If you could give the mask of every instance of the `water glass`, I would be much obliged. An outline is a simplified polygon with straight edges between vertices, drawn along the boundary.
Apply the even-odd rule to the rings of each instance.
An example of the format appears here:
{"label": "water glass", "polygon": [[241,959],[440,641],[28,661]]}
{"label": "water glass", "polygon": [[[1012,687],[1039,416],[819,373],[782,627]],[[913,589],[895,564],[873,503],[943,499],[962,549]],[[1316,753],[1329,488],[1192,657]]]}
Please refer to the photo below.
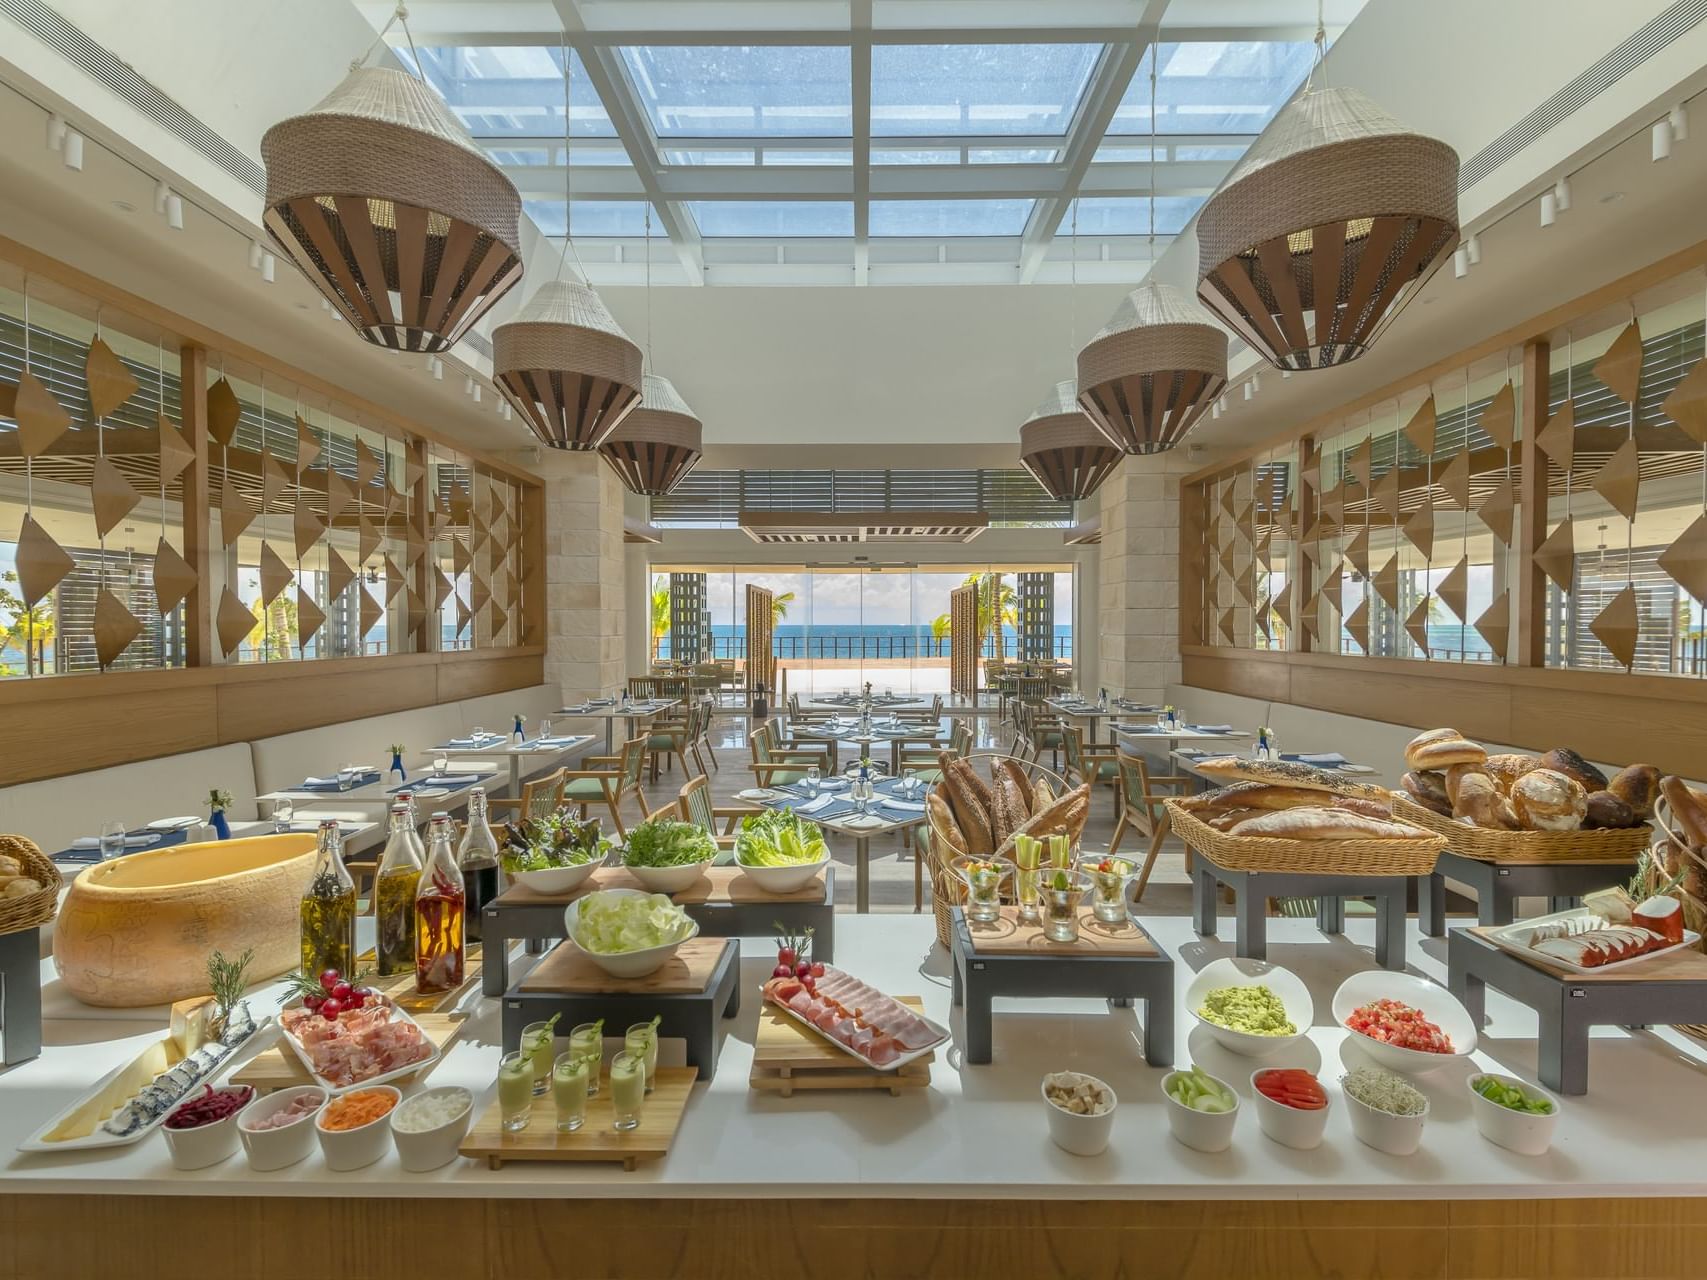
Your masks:
{"label": "water glass", "polygon": [[538,737],[541,741],[551,738],[551,721],[543,718],[540,722]]}
{"label": "water glass", "polygon": [[816,765],[812,765],[807,768],[805,776],[806,787],[809,795],[814,798],[819,794],[821,783],[821,768]]}
{"label": "water glass", "polygon": [[102,861],[110,860],[123,855],[125,847],[126,825],[121,821],[113,820],[104,824],[99,835],[99,850]]}
{"label": "water glass", "polygon": [[1079,935],[1079,906],[1091,878],[1081,871],[1054,870],[1047,872],[1041,879],[1040,890],[1043,903],[1044,926],[1045,936],[1052,941],[1066,943],[1076,942]]}
{"label": "water glass", "polygon": [[472,740],[478,743],[486,738],[486,731],[482,725],[476,724],[472,730]]}
{"label": "water glass", "polygon": [[272,808],[273,830],[277,833],[286,833],[290,831],[294,815],[294,802],[287,797],[274,800]]}
{"label": "water glass", "polygon": [[433,762],[434,773],[442,776],[447,771],[449,762],[447,755],[441,752],[435,755]]}
{"label": "water glass", "polygon": [[351,790],[356,784],[357,780],[361,775],[359,770],[351,766],[344,766],[339,769],[337,775],[340,790]]}

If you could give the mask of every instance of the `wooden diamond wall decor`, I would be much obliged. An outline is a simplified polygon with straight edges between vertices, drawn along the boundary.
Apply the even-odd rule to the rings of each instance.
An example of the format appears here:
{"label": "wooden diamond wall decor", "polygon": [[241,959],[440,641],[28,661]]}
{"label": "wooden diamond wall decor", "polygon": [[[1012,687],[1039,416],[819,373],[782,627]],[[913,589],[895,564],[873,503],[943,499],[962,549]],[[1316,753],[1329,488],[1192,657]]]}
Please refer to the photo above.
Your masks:
{"label": "wooden diamond wall decor", "polygon": [[472,500],[470,492],[466,486],[459,484],[452,488],[448,503],[447,512],[456,524],[465,525],[469,523],[472,513]]}
{"label": "wooden diamond wall decor", "polygon": [[1435,593],[1460,621],[1466,621],[1468,564],[1467,556],[1462,558],[1438,585]]}
{"label": "wooden diamond wall decor", "polygon": [[1404,428],[1403,433],[1417,451],[1425,456],[1432,455],[1435,447],[1437,420],[1435,398],[1431,393],[1418,408]]}
{"label": "wooden diamond wall decor", "polygon": [[458,577],[469,571],[472,556],[461,538],[451,537],[452,551],[453,571]]}
{"label": "wooden diamond wall decor", "polygon": [[269,450],[263,450],[260,456],[260,468],[263,485],[260,511],[264,513],[271,510],[287,490],[293,479],[292,473],[286,469],[285,464]]}
{"label": "wooden diamond wall decor", "polygon": [[1643,355],[1640,331],[1636,320],[1632,319],[1593,368],[1595,376],[1625,403],[1633,405],[1638,398]]}
{"label": "wooden diamond wall decor", "polygon": [[228,471],[222,477],[220,504],[222,545],[229,547],[234,544],[254,519],[255,513],[232,480]]}
{"label": "wooden diamond wall decor", "polygon": [[102,586],[97,594],[93,615],[93,635],[95,640],[98,663],[103,668],[110,666],[143,631],[143,625],[114,593]]}
{"label": "wooden diamond wall decor", "polygon": [[1511,475],[1508,470],[1502,477],[1498,485],[1477,510],[1477,516],[1495,535],[1503,543],[1511,545],[1515,506],[1515,489]]}
{"label": "wooden diamond wall decor", "polygon": [[1474,628],[1489,645],[1496,656],[1503,662],[1507,660],[1510,625],[1510,600],[1508,590],[1494,598],[1489,607],[1474,623]]}
{"label": "wooden diamond wall decor", "polygon": [[75,568],[75,561],[45,530],[30,514],[26,513],[22,519],[15,552],[15,570],[18,576],[21,597],[26,608],[32,607],[47,594]]}
{"label": "wooden diamond wall decor", "polygon": [[1707,603],[1707,513],[1696,519],[1657,559],[1657,565],[1697,600]]}
{"label": "wooden diamond wall decor", "polygon": [[472,620],[473,613],[462,599],[458,597],[457,604],[457,619],[455,634],[459,636],[469,625]]}
{"label": "wooden diamond wall decor", "polygon": [[98,337],[89,346],[85,364],[85,375],[92,413],[97,420],[105,418],[124,404],[140,388],[137,380],[107,344]]}
{"label": "wooden diamond wall decor", "polygon": [[1458,453],[1436,477],[1435,481],[1444,491],[1452,502],[1462,511],[1468,511],[1470,487],[1470,454],[1467,448]]}
{"label": "wooden diamond wall decor", "polygon": [[341,473],[329,468],[326,473],[327,516],[329,525],[334,525],[353,499],[354,493],[351,484]]}
{"label": "wooden diamond wall decor", "polygon": [[305,649],[308,642],[317,632],[326,620],[326,615],[309,594],[299,585],[297,589],[297,636],[299,649]]}
{"label": "wooden diamond wall decor", "polygon": [[[1235,642],[1233,623],[1233,610],[1227,609],[1221,611],[1218,618],[1218,631],[1224,643],[1232,646]],[[498,620],[501,615],[501,610],[494,603],[491,617],[492,629],[495,634],[502,626]]]}
{"label": "wooden diamond wall decor", "polygon": [[329,603],[335,603],[357,575],[332,546],[326,548],[327,558],[327,590]]}
{"label": "wooden diamond wall decor", "polygon": [[12,415],[16,422],[20,453],[27,459],[44,455],[72,425],[71,417],[33,373],[26,368],[21,373],[15,394]]}
{"label": "wooden diamond wall decor", "polygon": [[223,654],[229,656],[248,636],[257,624],[257,618],[230,588],[225,587],[216,614],[216,629]]}
{"label": "wooden diamond wall decor", "polygon": [[1566,516],[1557,527],[1536,550],[1532,558],[1535,565],[1564,592],[1572,591],[1574,576],[1574,517]]}
{"label": "wooden diamond wall decor", "polygon": [[385,589],[383,599],[388,603],[394,599],[398,591],[405,585],[405,576],[388,553],[384,558],[383,563],[385,578]]}
{"label": "wooden diamond wall decor", "polygon": [[1590,631],[1608,650],[1620,664],[1628,668],[1633,664],[1639,631],[1638,604],[1634,585],[1626,585],[1605,606],[1590,625]]}
{"label": "wooden diamond wall decor", "polygon": [[229,447],[241,416],[241,406],[234,390],[229,382],[223,376],[208,389],[207,398],[208,430],[211,437],[222,446]]}
{"label": "wooden diamond wall decor", "polygon": [[299,472],[305,470],[318,458],[322,451],[322,445],[302,417],[298,414],[295,419],[297,434],[297,468]]}
{"label": "wooden diamond wall decor", "polygon": [[1235,545],[1230,541],[1221,550],[1218,560],[1221,573],[1230,579],[1235,576],[1233,550]]}
{"label": "wooden diamond wall decor", "polygon": [[1288,629],[1292,627],[1291,610],[1291,594],[1289,589],[1273,599],[1272,604],[1273,612]]}
{"label": "wooden diamond wall decor", "polygon": [[1371,483],[1373,448],[1372,437],[1366,437],[1364,441],[1356,446],[1345,455],[1345,470],[1357,479],[1361,487],[1367,490]]}
{"label": "wooden diamond wall decor", "polygon": [[1305,611],[1300,620],[1300,625],[1303,631],[1314,641],[1319,638],[1320,625],[1318,607],[1321,597],[1313,597],[1310,601],[1306,602]]}
{"label": "wooden diamond wall decor", "polygon": [[1404,535],[1421,554],[1426,559],[1431,559],[1435,535],[1435,511],[1429,499],[1432,495],[1426,495],[1423,505],[1406,520],[1402,528]]}
{"label": "wooden diamond wall decor", "polygon": [[380,461],[359,437],[355,442],[355,473],[357,488],[366,489],[380,472]]}
{"label": "wooden diamond wall decor", "polygon": [[1513,385],[1509,380],[1495,394],[1484,409],[1481,419],[1481,427],[1500,448],[1509,450],[1513,445],[1515,438],[1515,394]]}
{"label": "wooden diamond wall decor", "polygon": [[1596,474],[1592,482],[1595,490],[1616,510],[1628,520],[1634,521],[1636,517],[1640,480],[1639,470],[1640,460],[1639,447],[1632,436],[1620,446]]}
{"label": "wooden diamond wall decor", "polygon": [[1574,415],[1574,401],[1567,400],[1536,435],[1536,446],[1563,472],[1569,473],[1574,459],[1575,432]]}
{"label": "wooden diamond wall decor", "polygon": [[424,464],[418,461],[412,449],[405,453],[404,460],[404,477],[405,489],[411,491],[425,478],[426,468]]}
{"label": "wooden diamond wall decor", "polygon": [[364,587],[358,587],[359,603],[359,635],[364,639],[384,614],[384,609]]}
{"label": "wooden diamond wall decor", "polygon": [[124,474],[110,459],[103,456],[95,460],[92,471],[92,506],[98,538],[103,538],[123,520],[125,516],[137,506],[141,499]]}
{"label": "wooden diamond wall decor", "polygon": [[1662,411],[1675,421],[1684,432],[1698,443],[1707,444],[1707,358],[1695,363],[1662,404]]}
{"label": "wooden diamond wall decor", "polygon": [[269,606],[292,581],[294,576],[289,566],[272,548],[270,543],[263,542],[260,555],[259,572],[263,605]]}
{"label": "wooden diamond wall decor", "polygon": [[162,486],[170,484],[195,461],[195,453],[192,447],[186,443],[178,429],[162,414],[158,420],[160,478]]}
{"label": "wooden diamond wall decor", "polygon": [[377,522],[364,514],[358,520],[358,563],[366,563],[378,549],[382,538]]}
{"label": "wooden diamond wall decor", "polygon": [[1235,515],[1236,507],[1236,478],[1228,481],[1220,487],[1219,499],[1222,511],[1230,518]]}
{"label": "wooden diamond wall decor", "polygon": [[427,611],[424,602],[411,587],[406,593],[405,621],[407,629],[412,632],[420,631],[426,625]]}
{"label": "wooden diamond wall decor", "polygon": [[1401,490],[1399,469],[1395,466],[1374,483],[1371,490],[1373,500],[1378,509],[1394,522],[1399,521],[1401,508]]}
{"label": "wooden diamond wall decor", "polygon": [[1425,658],[1429,655],[1430,646],[1427,627],[1432,596],[1424,596],[1416,605],[1407,617],[1405,623],[1405,630]]}
{"label": "wooden diamond wall decor", "polygon": [[1338,611],[1341,607],[1341,590],[1343,579],[1343,565],[1336,561],[1333,568],[1325,577],[1319,589],[1319,593]]}
{"label": "wooden diamond wall decor", "polygon": [[302,559],[324,533],[324,524],[319,514],[308,505],[306,491],[299,490],[294,519],[294,543],[297,559]]}
{"label": "wooden diamond wall decor", "polygon": [[1344,514],[1346,499],[1346,488],[1343,482],[1320,495],[1319,504],[1322,515],[1337,525],[1344,523]]}
{"label": "wooden diamond wall decor", "polygon": [[1351,614],[1344,619],[1344,626],[1366,655],[1370,651],[1369,636],[1369,609],[1367,600],[1362,600]]}
{"label": "wooden diamond wall decor", "polygon": [[1395,553],[1388,561],[1370,580],[1375,591],[1390,608],[1397,608],[1399,589],[1399,558]]}
{"label": "wooden diamond wall decor", "polygon": [[471,580],[469,598],[470,606],[473,612],[477,614],[491,601],[491,592],[488,584],[482,577],[474,576]]}
{"label": "wooden diamond wall decor", "polygon": [[444,603],[450,596],[454,589],[454,585],[450,578],[441,569],[436,571],[436,582],[433,601],[433,608],[435,612],[441,610]]}
{"label": "wooden diamond wall decor", "polygon": [[1357,569],[1360,573],[1367,577],[1370,571],[1370,531],[1368,526],[1361,528],[1344,550],[1343,554]]}
{"label": "wooden diamond wall decor", "polygon": [[1272,642],[1272,632],[1268,616],[1272,603],[1269,597],[1265,596],[1256,606],[1253,615],[1255,624],[1266,640]]}
{"label": "wooden diamond wall decor", "polygon": [[197,574],[191,565],[162,537],[158,542],[153,565],[153,584],[156,606],[162,617],[168,614],[187,597],[198,581]]}

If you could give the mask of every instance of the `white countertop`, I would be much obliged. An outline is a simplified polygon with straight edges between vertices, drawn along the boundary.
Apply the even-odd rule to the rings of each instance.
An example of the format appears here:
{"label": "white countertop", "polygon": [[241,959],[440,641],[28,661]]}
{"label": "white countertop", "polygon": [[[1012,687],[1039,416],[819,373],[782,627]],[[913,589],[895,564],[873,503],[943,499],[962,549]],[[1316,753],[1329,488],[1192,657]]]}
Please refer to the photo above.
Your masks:
{"label": "white countertop", "polygon": [[[1353,918],[1346,939],[1327,938],[1307,920],[1269,920],[1270,958],[1305,977],[1316,1003],[1318,1024],[1295,1052],[1259,1061],[1319,1069],[1332,1099],[1326,1142],[1314,1152],[1295,1152],[1264,1138],[1249,1107],[1242,1109],[1232,1150],[1209,1156],[1183,1147],[1169,1135],[1159,1086],[1163,1071],[1144,1064],[1133,1009],[1111,1010],[1096,1000],[996,1001],[993,1064],[967,1067],[954,1044],[939,1053],[930,1088],[902,1094],[813,1092],[787,1099],[750,1090],[747,1081],[763,979],[773,960],[757,940],[745,943],[743,1008],[725,1024],[716,1079],[696,1089],[671,1155],[628,1174],[611,1165],[510,1164],[498,1171],[465,1159],[427,1175],[402,1172],[393,1153],[360,1172],[329,1173],[317,1153],[286,1171],[257,1175],[240,1154],[209,1170],[176,1173],[160,1136],[103,1152],[32,1156],[11,1150],[44,1120],[164,1029],[164,1012],[74,1010],[55,980],[45,993],[47,1047],[40,1058],[0,1075],[0,1183],[6,1191],[155,1194],[326,1195],[347,1187],[368,1196],[1025,1197],[1196,1199],[1519,1198],[1704,1194],[1707,1175],[1690,1141],[1705,1129],[1692,1104],[1707,1072],[1707,1049],[1668,1028],[1645,1034],[1599,1028],[1592,1043],[1590,1095],[1564,1099],[1553,1150],[1539,1158],[1516,1156],[1485,1141],[1475,1128],[1464,1078],[1475,1069],[1495,1068],[1534,1082],[1535,1016],[1489,988],[1490,1023],[1473,1058],[1414,1079],[1433,1104],[1420,1152],[1409,1158],[1383,1156],[1353,1138],[1336,1083],[1347,1062],[1362,1057],[1329,1022],[1331,995],[1346,974],[1371,967],[1372,921]],[[838,915],[837,963],[892,994],[920,994],[928,1014],[960,1032],[959,1014],[951,1017],[947,957],[935,944],[930,915]],[[1089,1160],[1068,1155],[1050,1143],[1038,1084],[1042,1073],[1068,1067],[1107,1079],[1121,1098],[1109,1151]],[[499,1007],[474,993],[475,1023],[432,1072],[430,1084],[465,1084],[485,1106],[494,1094]],[[1194,1059],[1250,1097],[1249,1074],[1259,1063],[1220,1050],[1182,1006],[1176,1010],[1176,1060],[1183,1066]],[[1158,941],[1174,956],[1180,994],[1197,967],[1232,952],[1231,941],[1198,939],[1185,918],[1147,920]],[[1409,923],[1412,971],[1444,979],[1444,940],[1421,940]]]}

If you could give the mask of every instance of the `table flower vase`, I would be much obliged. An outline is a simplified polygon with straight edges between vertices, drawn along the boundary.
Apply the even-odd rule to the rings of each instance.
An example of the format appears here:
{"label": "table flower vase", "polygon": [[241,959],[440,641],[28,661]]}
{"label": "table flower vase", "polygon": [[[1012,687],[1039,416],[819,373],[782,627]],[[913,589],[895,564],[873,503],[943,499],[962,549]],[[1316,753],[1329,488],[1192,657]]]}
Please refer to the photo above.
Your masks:
{"label": "table flower vase", "polygon": [[390,766],[390,772],[396,774],[399,782],[404,783],[408,782],[406,771],[403,764],[401,751],[393,750]]}
{"label": "table flower vase", "polygon": [[219,840],[230,840],[232,836],[225,811],[222,807],[211,807],[210,812],[210,822]]}

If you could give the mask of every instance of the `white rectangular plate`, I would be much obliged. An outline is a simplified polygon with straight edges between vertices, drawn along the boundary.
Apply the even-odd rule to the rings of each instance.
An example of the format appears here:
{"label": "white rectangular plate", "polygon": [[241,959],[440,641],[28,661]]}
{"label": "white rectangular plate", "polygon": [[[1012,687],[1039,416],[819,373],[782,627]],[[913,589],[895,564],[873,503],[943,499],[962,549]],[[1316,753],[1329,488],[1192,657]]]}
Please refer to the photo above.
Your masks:
{"label": "white rectangular plate", "polygon": [[[326,1089],[331,1095],[336,1096],[366,1087],[388,1083],[426,1070],[435,1064],[441,1056],[440,1048],[423,1034],[423,1038],[432,1050],[429,1056],[407,1065],[348,1085],[338,1085],[316,1072],[309,1054],[293,1035],[283,1029],[282,1014],[285,1010],[301,1007],[301,1000],[292,1000],[281,1009],[281,1038],[292,1050],[315,1083]],[[390,1007],[394,1020],[419,1025],[405,1010],[393,1002]]]}
{"label": "white rectangular plate", "polygon": [[891,1072],[920,1059],[931,1053],[949,1039],[950,1034],[948,1030],[929,1018],[923,1018],[939,1038],[931,1044],[920,1049],[908,1051],[889,1063],[880,1065],[834,1038],[794,1010],[767,997],[765,1003],[771,1008],[777,1010],[823,1041],[841,1050],[856,1062],[878,1072]]}
{"label": "white rectangular plate", "polygon": [[1587,975],[1606,973],[1638,965],[1683,947],[1693,947],[1700,942],[1701,934],[1686,929],[1683,941],[1610,964],[1595,966],[1576,965],[1555,956],[1537,952],[1520,940],[1530,930],[1543,924],[1597,914],[1588,908],[1579,907],[1514,923],[1496,930],[1489,936],[1503,949],[1522,958]]}

